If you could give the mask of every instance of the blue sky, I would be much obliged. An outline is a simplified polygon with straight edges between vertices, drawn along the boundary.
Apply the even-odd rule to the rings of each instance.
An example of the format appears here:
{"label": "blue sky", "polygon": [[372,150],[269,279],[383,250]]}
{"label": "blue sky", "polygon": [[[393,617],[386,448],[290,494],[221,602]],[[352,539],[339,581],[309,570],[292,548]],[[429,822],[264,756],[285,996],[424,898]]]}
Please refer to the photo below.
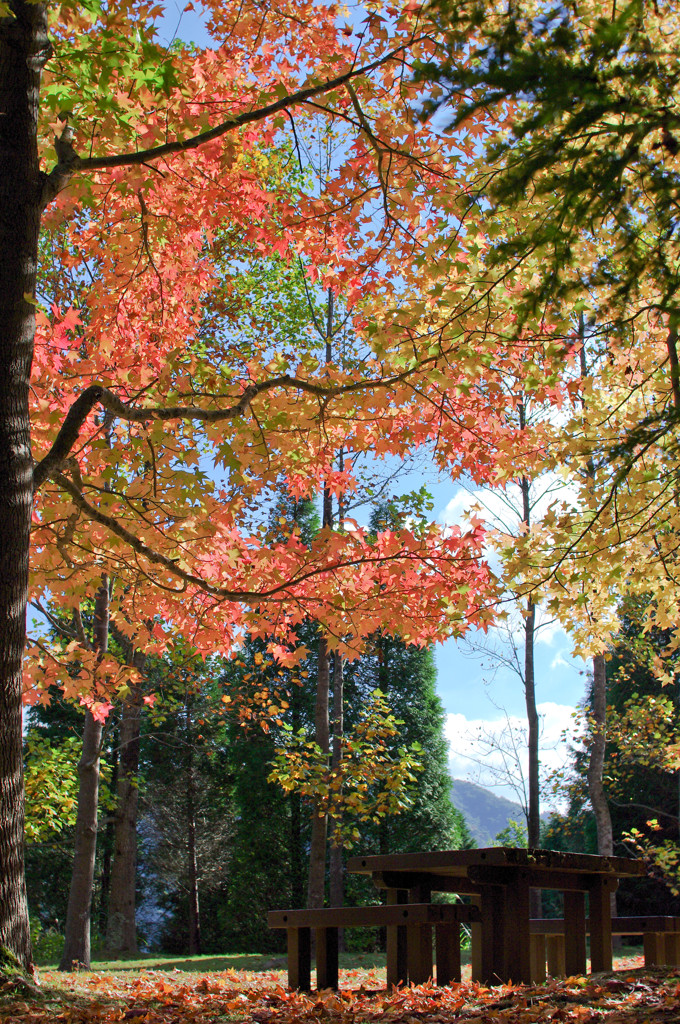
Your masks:
{"label": "blue sky", "polygon": [[[500,757],[489,753],[488,737],[507,735],[508,726],[521,730],[525,722],[525,699],[521,679],[512,669],[500,664],[492,655],[483,653],[485,647],[496,647],[509,654],[507,630],[502,634],[493,630],[488,635],[474,633],[465,641],[450,640],[436,649],[438,676],[437,686],[447,717],[447,736],[450,747],[450,768],[452,776],[477,782],[510,799],[517,799],[516,787],[500,784],[496,773],[480,763],[480,759],[498,765]],[[573,658],[570,638],[557,622],[542,622],[536,636],[535,657],[536,697],[542,723],[541,758],[547,772],[563,765],[568,754],[564,737],[575,733],[574,710],[585,694],[587,665],[581,660]],[[440,524],[464,522],[463,511],[481,495],[478,491],[471,494],[451,481],[442,480],[429,488],[435,500],[434,516]],[[478,734],[480,730],[487,739],[480,741]],[[526,778],[526,756],[522,769]],[[493,498],[489,504],[493,513]]]}

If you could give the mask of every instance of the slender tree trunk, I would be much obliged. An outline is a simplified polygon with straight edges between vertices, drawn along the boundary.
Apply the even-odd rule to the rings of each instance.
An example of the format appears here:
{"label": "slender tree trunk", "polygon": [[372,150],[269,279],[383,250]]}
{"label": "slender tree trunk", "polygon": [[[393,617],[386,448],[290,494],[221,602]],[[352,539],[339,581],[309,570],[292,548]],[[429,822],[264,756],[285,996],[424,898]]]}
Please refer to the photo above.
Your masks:
{"label": "slender tree trunk", "polygon": [[[324,906],[328,820],[328,816],[320,801],[313,801],[307,900],[308,908],[319,908]],[[324,755],[328,756],[330,752],[329,696],[330,668],[327,640],[323,637],[319,640],[317,666],[317,682],[315,712],[315,740]],[[333,310],[333,291],[329,288],[328,293],[325,358],[327,364],[331,362],[332,354]],[[323,489],[322,527],[330,529],[333,521],[332,506],[332,496],[327,486]]]}
{"label": "slender tree trunk", "polygon": [[606,663],[604,655],[600,654],[593,658],[593,694],[590,715],[592,726],[589,761],[587,772],[588,791],[596,822],[598,853],[603,856],[613,856],[613,834],[610,811],[603,783],[606,737],[606,690],[607,686],[606,673]]}
{"label": "slender tree trunk", "polygon": [[49,54],[45,4],[14,0],[9,5],[14,15],[0,18],[0,359],[0,944],[10,950],[26,968],[32,967],[24,875],[22,724],[22,657],[25,644],[31,514],[33,486],[28,397],[35,326],[35,291],[42,185],[37,152],[37,129],[40,75]]}
{"label": "slender tree trunk", "polygon": [[[302,824],[302,801],[299,792],[292,792],[289,797],[290,815],[290,861],[291,907],[302,908],[305,902],[305,866],[306,852],[303,847]],[[301,711],[302,695],[298,687],[294,687],[291,696],[291,710],[293,734],[297,734],[301,726]]]}
{"label": "slender tree trunk", "polygon": [[528,773],[529,795],[528,818],[528,846],[537,849],[540,845],[540,770],[539,745],[540,723],[536,705],[534,663],[535,605],[529,599],[528,611],[525,621],[525,695],[528,726]]}
{"label": "slender tree trunk", "polygon": [[[603,856],[612,856],[614,851],[612,822],[609,805],[603,782],[606,740],[606,722],[607,690],[606,661],[603,653],[593,657],[593,694],[590,715],[592,722],[592,731],[589,761],[587,771],[588,793],[595,817],[597,837],[598,855]],[[616,892],[611,892],[610,897],[612,917],[617,915],[617,905]],[[615,937],[614,946],[620,945],[620,939]]]}
{"label": "slender tree trunk", "polygon": [[[65,943],[59,969],[66,972],[81,965],[89,969],[91,953],[90,939],[91,915],[97,837],[99,772],[102,737],[102,723],[94,718],[90,711],[86,711],[83,733],[83,752],[78,766],[79,786],[75,833],[75,849],[65,928]],[[95,598],[94,627],[94,648],[101,657],[106,652],[108,645],[109,615],[109,596],[108,581],[105,576]]]}
{"label": "slender tree trunk", "polygon": [[[115,818],[111,815],[107,815],[104,829],[100,844],[101,858],[102,864],[100,877],[99,898],[98,929],[100,934],[106,934],[109,911],[109,904],[111,888],[111,872],[113,852],[115,841]],[[118,786],[118,751],[119,739],[117,729],[112,737],[112,755],[109,764],[112,791],[117,792]]]}
{"label": "slender tree trunk", "polygon": [[291,895],[291,907],[303,907],[305,891],[304,882],[304,867],[303,863],[304,857],[302,837],[302,812],[300,795],[293,792],[290,796],[290,857],[291,869],[290,873]]}
{"label": "slender tree trunk", "polygon": [[[533,600],[529,597],[524,623],[524,681],[525,701],[528,729],[527,741],[528,751],[528,785],[527,840],[529,848],[538,848],[540,844],[540,756],[539,752],[540,724],[536,704],[535,671],[535,645],[536,609]],[[522,517],[526,530],[531,526],[530,481],[524,476],[519,483],[522,497]],[[530,895],[531,906],[530,910],[532,917],[542,916],[542,901],[540,889],[532,889]],[[523,403],[520,408],[520,425],[523,430],[526,425],[525,410]]]}
{"label": "slender tree trunk", "polygon": [[115,819],[115,840],[106,939],[107,948],[114,953],[137,953],[137,943],[135,906],[137,846],[138,777],[140,748],[141,684],[137,683],[132,687],[130,695],[123,705],[120,732],[120,748]]}
{"label": "slender tree trunk", "polygon": [[198,885],[198,867],[196,841],[196,786],[194,770],[193,739],[190,699],[187,703],[187,787],[186,798],[187,820],[187,861],[189,896],[188,917],[188,935],[189,955],[198,955],[201,951],[200,918],[200,911]]}
{"label": "slender tree trunk", "polygon": [[[331,763],[333,772],[338,774],[341,769],[342,744],[344,712],[344,685],[342,656],[336,651],[333,658],[333,702],[332,757]],[[330,900],[332,906],[340,906],[344,904],[344,887],[343,848],[341,840],[336,834],[331,841],[330,856]]]}
{"label": "slender tree trunk", "polygon": [[[312,810],[312,820],[307,902],[307,906],[311,908],[324,907],[327,835],[327,813],[321,804],[314,802]],[[318,651],[317,686],[315,716],[315,741],[326,756],[329,752],[329,657],[326,639],[322,637],[319,642]]]}
{"label": "slender tree trunk", "polygon": [[[333,713],[332,768],[333,772],[339,774],[341,770],[342,754],[342,742],[344,723],[344,677],[342,656],[336,651],[333,658]],[[331,840],[330,852],[329,889],[331,906],[344,906],[344,869],[343,846],[341,837],[335,832]],[[345,942],[344,929],[340,929],[338,936],[339,949],[344,952]]]}

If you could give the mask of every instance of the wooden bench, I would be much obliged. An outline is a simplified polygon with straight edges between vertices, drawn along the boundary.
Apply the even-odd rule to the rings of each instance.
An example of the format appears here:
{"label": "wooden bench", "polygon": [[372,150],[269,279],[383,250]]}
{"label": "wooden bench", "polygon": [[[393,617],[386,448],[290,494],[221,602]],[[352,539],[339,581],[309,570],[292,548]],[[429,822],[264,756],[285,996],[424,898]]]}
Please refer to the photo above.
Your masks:
{"label": "wooden bench", "polygon": [[[612,935],[643,935],[645,966],[664,965],[680,966],[680,918],[668,916],[632,916],[612,918]],[[530,923],[531,929],[531,951],[532,977],[537,983],[546,979],[546,959],[548,973],[554,977],[565,976],[568,972],[566,966],[566,949],[565,924],[563,919],[532,919]],[[585,936],[570,936],[571,941],[585,942]],[[586,933],[589,932],[589,921],[586,921]]]}
{"label": "wooden bench", "polygon": [[338,929],[358,927],[388,927],[387,981],[388,988],[402,982],[422,984],[432,977],[432,938],[434,929],[436,954],[437,984],[443,986],[461,979],[460,925],[480,921],[478,907],[460,904],[404,904],[271,911],[268,915],[268,927],[287,930],[288,986],[294,989],[309,990],[311,978],[311,929],[315,931],[316,951],[317,989],[338,989]]}

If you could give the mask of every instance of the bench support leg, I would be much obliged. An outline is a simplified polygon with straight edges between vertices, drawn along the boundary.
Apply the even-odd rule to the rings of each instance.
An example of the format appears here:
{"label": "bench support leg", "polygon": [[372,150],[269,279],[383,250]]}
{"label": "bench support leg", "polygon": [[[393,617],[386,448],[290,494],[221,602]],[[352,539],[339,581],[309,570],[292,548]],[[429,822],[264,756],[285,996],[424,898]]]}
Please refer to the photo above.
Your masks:
{"label": "bench support leg", "polygon": [[408,980],[410,984],[418,985],[426,983],[432,976],[432,925],[407,925],[406,929],[407,935]]}
{"label": "bench support leg", "polygon": [[554,978],[564,977],[566,975],[565,962],[565,938],[563,934],[546,935],[546,948],[548,968],[549,975]]}
{"label": "bench support leg", "polygon": [[665,957],[665,933],[661,932],[645,932],[643,938],[645,967],[654,966],[663,964]]}
{"label": "bench support leg", "polygon": [[665,935],[664,949],[665,955],[665,965],[680,966],[680,932],[670,932]]}
{"label": "bench support leg", "polygon": [[317,990],[328,989],[338,990],[338,927],[333,927],[315,929],[317,986]]}
{"label": "bench support leg", "polygon": [[585,906],[585,893],[578,891],[564,891],[565,947],[565,971],[568,976],[585,975],[586,971],[586,929]]}
{"label": "bench support leg", "polygon": [[589,891],[590,920],[591,969],[593,973],[612,970],[611,896],[606,879],[599,879]]}
{"label": "bench support leg", "polygon": [[[407,963],[406,930],[405,926],[388,925],[386,929],[386,980],[388,989],[395,987],[407,981]],[[406,890],[387,890],[387,905],[394,905],[406,902],[407,896]]]}
{"label": "bench support leg", "polygon": [[530,971],[532,983],[540,983],[546,981],[546,936],[539,934],[532,934],[530,937]]}
{"label": "bench support leg", "polygon": [[461,975],[460,925],[437,924],[435,928],[436,972],[437,987],[449,986],[452,982],[461,983]]}
{"label": "bench support leg", "polygon": [[289,988],[305,991],[310,991],[311,985],[311,928],[287,928],[288,977]]}

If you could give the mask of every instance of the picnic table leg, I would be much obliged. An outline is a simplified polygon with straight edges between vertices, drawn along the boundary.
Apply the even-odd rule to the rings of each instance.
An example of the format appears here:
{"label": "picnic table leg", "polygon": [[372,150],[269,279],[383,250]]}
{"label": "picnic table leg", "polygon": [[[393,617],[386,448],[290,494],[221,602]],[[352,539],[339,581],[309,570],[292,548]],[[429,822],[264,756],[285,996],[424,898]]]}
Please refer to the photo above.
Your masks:
{"label": "picnic table leg", "polygon": [[316,954],[317,990],[328,989],[338,989],[338,927],[329,927],[327,928],[319,928],[315,929]]}
{"label": "picnic table leg", "polygon": [[[482,926],[480,922],[472,922],[470,926],[471,968],[471,977],[472,981],[482,981]],[[471,904],[481,910],[481,898],[474,894],[470,899]]]}
{"label": "picnic table leg", "polygon": [[531,974],[530,890],[527,874],[519,871],[514,882],[505,886],[505,904],[503,922],[504,927],[503,946],[503,981],[529,983],[533,980]]}
{"label": "picnic table leg", "polygon": [[610,887],[605,879],[598,878],[591,887],[589,891],[590,915],[590,934],[591,972],[611,971],[613,966],[612,955],[611,913]]}
{"label": "picnic table leg", "polygon": [[[396,986],[407,981],[407,964],[406,931],[405,926],[389,925],[386,929],[386,979],[388,989]],[[388,889],[386,893],[386,901],[389,906],[407,902],[407,890]]]}
{"label": "picnic table leg", "polygon": [[311,985],[311,928],[287,928],[288,980],[288,988],[310,991]]}
{"label": "picnic table leg", "polygon": [[437,987],[445,987],[452,983],[461,981],[460,923],[453,924],[439,924],[435,926],[436,974]]}
{"label": "picnic table leg", "polygon": [[585,893],[578,891],[564,891],[565,950],[565,972],[567,976],[581,975],[585,974],[587,965],[586,948]]}
{"label": "picnic table leg", "polygon": [[[408,977],[409,983],[417,985],[425,983],[432,977],[433,953],[431,925],[407,926],[407,955]],[[411,904],[431,903],[431,887],[426,884],[420,884],[408,890],[408,899]]]}
{"label": "picnic table leg", "polygon": [[494,984],[508,979],[503,978],[504,968],[504,935],[505,887],[498,885],[483,885],[480,903],[481,925],[480,929],[481,937],[479,958],[480,976],[474,979],[487,984]]}

